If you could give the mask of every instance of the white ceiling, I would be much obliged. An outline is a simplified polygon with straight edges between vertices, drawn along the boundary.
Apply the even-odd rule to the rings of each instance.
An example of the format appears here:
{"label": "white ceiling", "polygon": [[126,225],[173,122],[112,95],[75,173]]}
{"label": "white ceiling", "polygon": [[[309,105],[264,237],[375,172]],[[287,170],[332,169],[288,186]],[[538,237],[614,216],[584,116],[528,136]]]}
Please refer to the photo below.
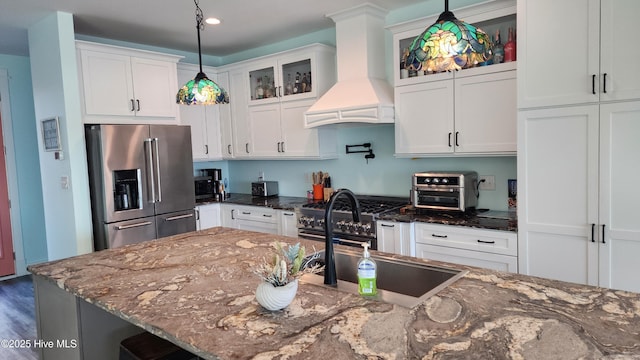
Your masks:
{"label": "white ceiling", "polygon": [[[195,4],[192,0],[0,0],[0,54],[28,55],[27,28],[56,10],[74,14],[75,33],[79,34],[143,44],[197,53],[195,14]],[[214,16],[222,20],[222,25],[208,26],[202,34],[203,53],[215,56],[224,56],[248,49],[285,40],[334,26],[333,21],[324,15],[349,8],[367,1],[359,0],[201,0],[200,5],[205,17]],[[367,0],[390,11],[426,0]]]}

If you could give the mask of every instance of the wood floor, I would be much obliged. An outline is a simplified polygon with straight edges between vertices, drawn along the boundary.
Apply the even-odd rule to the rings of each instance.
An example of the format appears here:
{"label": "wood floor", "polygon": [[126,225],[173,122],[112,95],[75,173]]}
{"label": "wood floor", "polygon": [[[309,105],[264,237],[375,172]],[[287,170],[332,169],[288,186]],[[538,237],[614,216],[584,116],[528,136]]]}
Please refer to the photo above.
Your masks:
{"label": "wood floor", "polygon": [[[0,281],[0,340],[3,344],[0,348],[0,359],[25,360],[38,359],[38,355],[33,346],[33,342],[37,339],[35,316],[34,295],[32,281],[30,276],[24,276],[8,280]],[[20,345],[26,346],[26,348],[16,349]],[[8,348],[7,344],[14,345],[13,348]]]}

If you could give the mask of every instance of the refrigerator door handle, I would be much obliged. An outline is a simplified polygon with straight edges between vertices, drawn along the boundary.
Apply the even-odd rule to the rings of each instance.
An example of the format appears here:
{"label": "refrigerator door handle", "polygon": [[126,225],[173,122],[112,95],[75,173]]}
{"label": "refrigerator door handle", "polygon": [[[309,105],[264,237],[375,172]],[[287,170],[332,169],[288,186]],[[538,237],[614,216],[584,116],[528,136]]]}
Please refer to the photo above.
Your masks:
{"label": "refrigerator door handle", "polygon": [[146,173],[147,183],[149,184],[150,190],[148,193],[148,201],[155,204],[156,200],[155,180],[153,172],[153,165],[154,161],[153,156],[152,143],[153,139],[149,138],[144,140],[145,144],[144,150],[145,148],[146,165],[147,169]]}
{"label": "refrigerator door handle", "polygon": [[151,225],[152,223],[153,222],[146,221],[144,222],[142,222],[133,224],[116,226],[115,227],[116,230],[125,230],[127,229],[139,227]]}
{"label": "refrigerator door handle", "polygon": [[183,219],[192,217],[194,216],[193,213],[191,213],[189,214],[179,215],[166,218],[165,221],[171,221]]}
{"label": "refrigerator door handle", "polygon": [[160,177],[161,179],[160,169],[159,148],[159,141],[158,137],[153,139],[155,154],[154,153],[155,167],[155,173],[157,185],[157,202],[162,202],[162,193],[161,184]]}

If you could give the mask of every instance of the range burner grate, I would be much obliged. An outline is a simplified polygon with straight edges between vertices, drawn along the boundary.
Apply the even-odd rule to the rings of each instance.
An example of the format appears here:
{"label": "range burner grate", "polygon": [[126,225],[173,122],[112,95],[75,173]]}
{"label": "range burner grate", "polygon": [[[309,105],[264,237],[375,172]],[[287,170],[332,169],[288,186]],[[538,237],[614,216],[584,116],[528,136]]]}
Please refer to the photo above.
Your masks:
{"label": "range burner grate", "polygon": [[[362,213],[369,214],[378,214],[397,209],[398,209],[408,204],[403,201],[387,200],[363,199],[358,199]],[[338,199],[334,204],[334,210],[339,211],[352,211],[348,199]],[[303,205],[304,208],[319,209],[324,210],[327,204],[323,202],[316,202]]]}

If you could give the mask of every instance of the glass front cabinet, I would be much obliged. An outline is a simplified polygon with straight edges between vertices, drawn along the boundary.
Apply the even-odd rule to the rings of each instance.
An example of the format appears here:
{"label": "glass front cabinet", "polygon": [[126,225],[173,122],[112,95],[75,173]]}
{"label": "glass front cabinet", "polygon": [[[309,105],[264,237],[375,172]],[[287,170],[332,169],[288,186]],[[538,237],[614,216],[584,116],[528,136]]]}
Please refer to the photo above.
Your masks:
{"label": "glass front cabinet", "polygon": [[[408,70],[404,68],[404,59],[409,50],[414,39],[422,33],[425,29],[436,21],[438,14],[432,16],[390,26],[387,28],[393,33],[394,55],[394,82],[395,86],[407,85],[429,81],[449,79],[454,78],[454,74],[450,72],[432,73],[425,71]],[[485,31],[495,44],[499,34],[500,42],[503,46],[509,40],[509,30],[511,29],[515,42],[516,16],[516,1],[506,0],[472,6],[460,10],[452,9],[453,13],[458,19],[471,24]],[[498,56],[496,61],[492,60],[481,64],[476,67],[462,70],[464,72],[474,70],[480,73],[502,71],[514,68],[514,64],[506,62]],[[484,67],[488,69],[480,69]]]}
{"label": "glass front cabinet", "polygon": [[[335,78],[335,57],[333,49],[327,49],[316,44],[315,46],[279,54],[251,63],[249,70],[249,105],[263,104],[283,101],[315,98],[326,91],[335,81],[327,81],[325,77]],[[328,74],[327,70],[334,70]]]}

